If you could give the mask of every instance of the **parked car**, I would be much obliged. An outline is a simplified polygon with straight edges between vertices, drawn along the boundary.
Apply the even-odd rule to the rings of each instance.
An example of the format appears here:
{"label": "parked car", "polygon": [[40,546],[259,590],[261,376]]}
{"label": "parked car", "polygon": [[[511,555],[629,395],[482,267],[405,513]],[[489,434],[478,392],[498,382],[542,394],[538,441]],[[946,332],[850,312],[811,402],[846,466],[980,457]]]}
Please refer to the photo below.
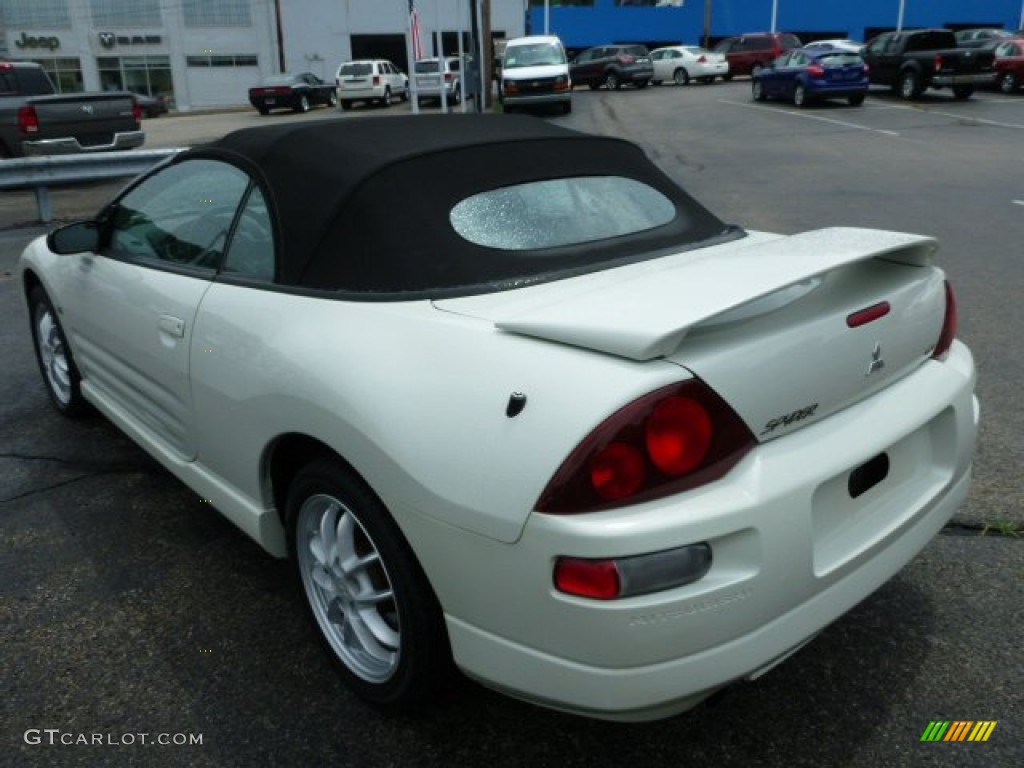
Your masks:
{"label": "parked car", "polygon": [[249,89],[249,100],[252,106],[258,110],[262,116],[276,109],[288,109],[298,112],[308,112],[313,105],[337,106],[337,97],[334,85],[325,82],[315,75],[309,72],[297,74],[282,74],[269,76],[259,85]]}
{"label": "parked car", "polygon": [[558,106],[565,115],[572,111],[571,94],[572,88],[567,57],[560,39],[554,36],[530,36],[509,40],[504,48],[499,91],[499,96],[506,114],[518,108],[552,104]]}
{"label": "parked car", "polygon": [[810,51],[806,49],[798,49],[787,52],[752,75],[752,95],[755,100],[762,101],[771,98],[781,98],[791,100],[797,107],[804,107],[814,101],[836,98],[845,98],[851,106],[860,106],[864,101],[870,85],[867,66],[859,54],[843,51]]}
{"label": "parked car", "polygon": [[1012,31],[999,28],[975,28],[958,30],[954,33],[957,45],[961,47],[967,47],[971,48],[980,47],[984,47],[990,43],[1015,36]]}
{"label": "parked car", "polygon": [[997,44],[994,49],[996,74],[995,81],[1002,92],[1008,94],[1018,91],[1024,81],[1024,38],[1015,38],[1005,40]]}
{"label": "parked car", "polygon": [[725,77],[729,71],[729,66],[724,54],[713,53],[698,46],[670,46],[653,50],[650,54],[654,73],[651,82],[657,85],[669,80],[678,85],[686,85],[693,79],[705,83],[712,83],[716,77]]}
{"label": "parked car", "polygon": [[152,96],[147,94],[137,93],[134,94],[136,103],[138,104],[144,117],[154,118],[168,113],[168,106],[165,98],[161,95]]}
{"label": "parked car", "polygon": [[125,91],[113,91],[59,94],[42,66],[34,61],[0,61],[0,159],[37,155],[48,155],[133,149],[145,143],[145,133],[141,129],[142,112],[132,93]]}
{"label": "parked car", "polygon": [[456,667],[499,690],[553,707],[603,718],[651,719],[685,710],[724,685],[767,671],[872,593],[927,545],[966,499],[979,416],[972,355],[956,337],[956,305],[930,237],[865,229],[828,228],[786,236],[731,227],[698,203],[628,141],[579,133],[524,115],[469,114],[322,120],[245,129],[177,155],[133,182],[93,219],[58,228],[27,246],[12,277],[26,300],[42,382],[57,411],[71,417],[93,406],[274,556],[290,556],[314,625],[353,692],[386,711],[431,704]]}
{"label": "parked car", "polygon": [[805,50],[818,52],[819,51],[829,51],[836,50],[857,53],[863,48],[863,43],[847,39],[826,39],[824,40],[819,40],[808,43],[803,46]]}
{"label": "parked car", "polygon": [[405,101],[409,98],[409,78],[397,67],[388,60],[356,60],[342,63],[337,69],[335,82],[338,101],[342,109],[348,109],[356,102],[374,103],[384,107],[389,107],[395,97]]}
{"label": "parked car", "polygon": [[417,60],[415,64],[416,96],[418,101],[441,101],[442,95],[448,104],[457,105],[461,103],[462,97],[462,78],[463,62],[457,57],[434,57]]}
{"label": "parked car", "polygon": [[654,72],[648,49],[642,45],[629,45],[608,45],[589,48],[578,54],[570,63],[570,75],[574,86],[582,84],[588,85],[592,90],[603,86],[610,90],[618,90],[626,83],[642,89],[653,79]]}
{"label": "parked car", "polygon": [[715,45],[713,52],[725,55],[729,65],[729,73],[723,77],[728,80],[735,76],[753,74],[788,50],[801,47],[801,40],[795,34],[780,32],[782,33],[756,33],[726,38]]}
{"label": "parked car", "polygon": [[962,100],[970,98],[976,86],[994,83],[994,52],[990,49],[957,48],[954,32],[946,29],[918,29],[883,33],[866,44],[861,54],[869,66],[871,83],[890,86],[899,97],[906,100],[918,99],[927,89],[949,87],[955,99]]}

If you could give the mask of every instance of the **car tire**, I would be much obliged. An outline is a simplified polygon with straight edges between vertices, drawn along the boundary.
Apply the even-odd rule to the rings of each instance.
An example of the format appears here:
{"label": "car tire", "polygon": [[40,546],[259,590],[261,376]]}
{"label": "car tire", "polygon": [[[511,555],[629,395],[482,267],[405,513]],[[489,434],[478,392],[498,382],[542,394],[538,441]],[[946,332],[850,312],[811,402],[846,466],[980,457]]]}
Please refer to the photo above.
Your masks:
{"label": "car tire", "polygon": [[302,95],[299,99],[297,103],[294,108],[294,112],[304,113],[310,111],[310,105],[308,97],[306,95]]}
{"label": "car tire", "polygon": [[54,307],[42,287],[37,286],[29,292],[29,301],[32,336],[36,359],[51,401],[59,412],[66,417],[73,418],[83,415],[89,408],[80,390],[81,378]]}
{"label": "car tire", "polygon": [[332,108],[337,107],[338,103],[338,98],[336,93],[332,92],[329,96],[327,102],[327,106],[332,107]]}
{"label": "car tire", "polygon": [[754,64],[751,70],[751,77],[755,77],[759,75],[763,69],[763,65],[759,63]]}
{"label": "car tire", "polygon": [[408,102],[410,96],[408,84],[406,84],[401,94],[400,98],[402,102]]}
{"label": "car tire", "polygon": [[1019,89],[1019,82],[1017,76],[1012,72],[1006,72],[999,78],[998,82],[999,90],[1005,94],[1013,94]]}
{"label": "car tire", "polygon": [[460,83],[456,81],[454,84],[452,97],[450,103],[455,106],[459,105],[461,102],[461,87]]}
{"label": "car tire", "polygon": [[806,108],[808,105],[808,99],[806,89],[804,85],[800,83],[797,83],[794,90],[793,101],[794,105],[800,108]]}
{"label": "car tire", "polygon": [[897,84],[897,89],[899,97],[904,100],[912,100],[917,98],[921,95],[922,91],[920,84],[920,79],[914,70],[908,70],[900,74]]}
{"label": "car tire", "polygon": [[637,89],[643,89],[647,87],[649,83],[649,79],[644,79],[635,82],[634,84]]}
{"label": "car tire", "polygon": [[974,94],[974,85],[953,85],[952,90],[954,99],[959,100],[967,100]]}
{"label": "car tire", "polygon": [[389,108],[392,104],[392,95],[390,87],[386,86],[384,92],[383,98],[381,99],[380,103],[383,108]]}
{"label": "car tire", "polygon": [[856,107],[860,106],[864,103],[865,99],[865,94],[855,94],[847,97],[848,105]]}
{"label": "car tire", "polygon": [[767,95],[764,89],[763,83],[760,78],[754,78],[752,81],[752,96],[755,101],[763,102],[767,100]]}
{"label": "car tire", "polygon": [[270,110],[267,108],[261,108],[263,107],[257,109],[260,115],[265,116],[269,114]]}
{"label": "car tire", "polygon": [[732,80],[734,76],[733,74],[728,73],[723,75],[722,74],[723,81],[728,82]]}
{"label": "car tire", "polygon": [[603,83],[607,90],[619,90],[621,87],[621,82],[617,74],[613,71],[609,71],[605,75]]}
{"label": "car tire", "polygon": [[685,68],[679,67],[673,73],[673,80],[676,85],[688,85],[690,80],[689,74]]}
{"label": "car tire", "polygon": [[401,712],[435,700],[452,671],[451,653],[440,605],[407,541],[377,495],[345,465],[336,459],[324,458],[311,462],[297,473],[288,489],[286,506],[290,553],[311,618],[347,685],[363,700],[386,712]]}
{"label": "car tire", "polygon": [[344,99],[340,101],[340,106],[341,110],[346,111],[350,110],[352,107],[352,101]]}

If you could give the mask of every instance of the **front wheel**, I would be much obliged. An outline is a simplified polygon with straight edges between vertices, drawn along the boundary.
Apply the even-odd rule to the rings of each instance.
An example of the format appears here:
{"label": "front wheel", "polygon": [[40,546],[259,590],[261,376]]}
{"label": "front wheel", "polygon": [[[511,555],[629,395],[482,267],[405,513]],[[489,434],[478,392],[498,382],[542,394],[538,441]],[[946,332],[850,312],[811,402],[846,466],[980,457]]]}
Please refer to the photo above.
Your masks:
{"label": "front wheel", "polygon": [[310,109],[310,105],[308,97],[306,95],[302,95],[299,99],[294,109],[294,111],[302,113],[308,112]]}
{"label": "front wheel", "polygon": [[87,411],[87,404],[81,394],[80,387],[81,378],[54,308],[42,287],[35,287],[29,294],[32,336],[38,365],[51,400],[59,412],[68,417],[78,417]]}
{"label": "front wheel", "polygon": [[615,72],[609,72],[605,74],[604,85],[608,90],[617,90],[621,88],[621,82],[618,76]]}
{"label": "front wheel", "polygon": [[970,98],[974,92],[974,85],[954,85],[952,89],[954,99],[959,100],[965,100]]}
{"label": "front wheel", "polygon": [[1017,76],[1012,72],[1005,72],[999,79],[998,83],[1000,91],[1005,94],[1011,94],[1016,92],[1019,87],[1019,82]]}
{"label": "front wheel", "polygon": [[452,663],[440,605],[407,542],[378,497],[342,463],[326,458],[314,461],[298,472],[290,487],[287,500],[291,554],[313,619],[349,687],[362,699],[384,711],[402,711],[436,697]]}

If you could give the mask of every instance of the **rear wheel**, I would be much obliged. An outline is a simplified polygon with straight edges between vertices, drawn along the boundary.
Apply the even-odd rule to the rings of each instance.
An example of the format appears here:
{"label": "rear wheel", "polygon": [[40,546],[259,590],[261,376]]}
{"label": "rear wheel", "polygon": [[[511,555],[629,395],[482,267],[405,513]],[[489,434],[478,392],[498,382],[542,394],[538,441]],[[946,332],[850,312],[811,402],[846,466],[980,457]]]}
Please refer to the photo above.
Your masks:
{"label": "rear wheel", "polygon": [[901,99],[908,100],[916,99],[921,95],[922,91],[920,84],[920,80],[916,72],[909,70],[901,73],[898,82],[898,94]]}
{"label": "rear wheel", "polygon": [[621,88],[621,82],[617,74],[612,71],[606,73],[604,81],[604,86],[609,90],[617,90]]}
{"label": "rear wheel", "polygon": [[59,412],[68,417],[80,417],[87,409],[87,404],[81,394],[80,387],[81,379],[53,305],[41,287],[35,287],[29,294],[32,336],[38,365],[51,400]]}
{"label": "rear wheel", "polygon": [[352,108],[352,102],[349,100],[341,100],[340,104],[341,110],[347,111]]}
{"label": "rear wheel", "polygon": [[685,68],[677,68],[673,73],[673,80],[676,85],[685,85],[689,84],[689,74]]}
{"label": "rear wheel", "polygon": [[383,98],[381,100],[381,107],[387,108],[391,106],[392,102],[392,96],[390,87],[385,87]]}
{"label": "rear wheel", "polygon": [[954,98],[957,100],[965,100],[970,98],[974,92],[974,85],[954,85],[952,89]]}
{"label": "rear wheel", "polygon": [[850,106],[860,106],[864,103],[865,99],[865,94],[856,94],[848,97],[847,99]]}
{"label": "rear wheel", "polygon": [[287,505],[291,554],[313,620],[349,687],[362,699],[386,711],[401,711],[434,698],[451,669],[450,653],[440,606],[407,541],[377,496],[341,462],[325,458],[310,463],[297,474],[288,490]]}
{"label": "rear wheel", "polygon": [[798,107],[803,108],[807,106],[807,95],[805,87],[799,83],[795,86],[793,98],[794,104]]}
{"label": "rear wheel", "polygon": [[762,80],[759,77],[752,80],[752,96],[755,101],[767,101],[767,95],[765,92]]}
{"label": "rear wheel", "polygon": [[1004,72],[998,82],[1000,91],[1005,94],[1011,94],[1017,91],[1019,87],[1019,80],[1013,72]]}

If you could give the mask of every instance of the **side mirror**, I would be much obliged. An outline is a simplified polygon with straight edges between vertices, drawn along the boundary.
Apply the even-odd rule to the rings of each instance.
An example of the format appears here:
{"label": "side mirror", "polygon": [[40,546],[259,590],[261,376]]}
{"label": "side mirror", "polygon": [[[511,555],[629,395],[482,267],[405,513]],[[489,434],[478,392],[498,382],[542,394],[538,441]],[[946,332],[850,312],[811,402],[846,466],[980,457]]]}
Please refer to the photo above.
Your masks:
{"label": "side mirror", "polygon": [[98,222],[90,220],[67,225],[54,230],[47,235],[47,246],[52,252],[63,255],[85,252],[98,252],[100,243],[100,228]]}

